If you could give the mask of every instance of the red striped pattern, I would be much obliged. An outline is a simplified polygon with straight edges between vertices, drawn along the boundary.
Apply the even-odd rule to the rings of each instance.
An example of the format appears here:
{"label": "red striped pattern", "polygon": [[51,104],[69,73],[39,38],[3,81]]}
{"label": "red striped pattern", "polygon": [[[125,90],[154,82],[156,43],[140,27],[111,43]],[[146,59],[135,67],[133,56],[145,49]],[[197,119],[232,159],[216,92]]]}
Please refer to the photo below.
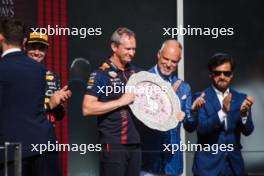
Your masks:
{"label": "red striped pattern", "polygon": [[[44,27],[48,28],[48,25],[52,25],[51,17],[52,13],[51,4],[51,0],[46,0],[45,3],[46,3],[45,6],[46,4],[45,13],[45,22]],[[52,61],[53,57],[51,51],[52,53],[52,48],[54,45],[52,39],[54,37],[50,36],[49,39],[49,43],[51,47],[49,48],[47,58],[46,56],[45,62],[46,60],[46,65],[47,69],[52,70]]]}
{"label": "red striped pattern", "polygon": [[[47,57],[45,60],[45,64],[47,69],[51,70],[61,77],[61,84],[62,86],[66,85],[68,80],[67,75],[67,36],[51,35],[53,36],[49,36],[49,44],[50,44]],[[66,12],[66,0],[38,0],[38,27],[45,27],[47,30],[48,25],[53,28],[60,27],[66,27],[66,19],[67,21]],[[56,122],[56,132],[57,140],[61,143],[68,144],[68,116],[66,112],[64,119],[60,122]],[[67,176],[67,171],[68,159],[67,152],[61,152],[59,158],[60,156],[62,176]],[[67,106],[64,108],[67,110]]]}
{"label": "red striped pattern", "polygon": [[127,138],[128,124],[127,113],[124,109],[122,112],[121,110],[121,144],[127,144]]}
{"label": "red striped pattern", "polygon": [[[61,75],[62,85],[66,85],[68,80],[67,75],[67,36],[61,36],[60,45],[61,43],[61,49],[60,53],[61,57]],[[62,142],[64,143],[68,143],[68,117],[67,112],[66,110],[66,115],[63,121],[62,122]],[[61,14],[60,13],[61,20],[60,18],[61,26],[61,27],[65,27],[67,26],[66,23],[67,18],[66,13],[66,0],[61,0],[61,6],[60,10]],[[65,151],[62,156],[62,170],[63,176],[65,176],[67,175],[68,157],[67,153]],[[67,109],[67,104],[65,108]]]}

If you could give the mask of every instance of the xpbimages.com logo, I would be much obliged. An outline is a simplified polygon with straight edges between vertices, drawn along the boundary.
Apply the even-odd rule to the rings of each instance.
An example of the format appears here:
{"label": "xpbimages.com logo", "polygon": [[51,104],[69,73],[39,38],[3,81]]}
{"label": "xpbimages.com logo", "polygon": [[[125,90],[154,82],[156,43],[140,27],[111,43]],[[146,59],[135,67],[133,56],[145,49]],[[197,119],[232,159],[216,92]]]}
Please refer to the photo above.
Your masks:
{"label": "xpbimages.com logo", "polygon": [[59,36],[63,35],[72,36],[78,36],[83,39],[87,37],[88,36],[98,36],[102,35],[102,28],[98,27],[94,28],[95,27],[88,27],[90,28],[83,27],[79,28],[75,27],[68,28],[70,27],[61,27],[57,25],[56,24],[53,28],[51,25],[49,25],[45,28],[32,28],[30,29],[34,32],[38,32],[44,35],[48,35],[49,36],[54,35]]}
{"label": "xpbimages.com logo", "polygon": [[60,152],[62,151],[66,151],[70,152],[70,151],[74,152],[78,152],[81,154],[86,154],[88,150],[88,152],[92,152],[96,151],[97,152],[102,150],[101,144],[59,144],[57,140],[55,144],[54,144],[49,141],[48,140],[47,144],[31,144],[31,152],[37,152],[41,154],[47,152],[51,152],[56,151]]}
{"label": "xpbimages.com logo", "polygon": [[[114,84],[110,86],[97,86],[97,93],[100,94],[104,94],[107,96],[111,95],[112,94],[118,94],[122,93],[123,94],[129,92],[129,93],[140,94],[146,94],[147,96],[151,96],[153,93],[154,92],[158,94],[160,94],[164,92],[167,93],[168,91],[168,87],[166,86],[160,86],[162,87],[154,86],[145,86],[141,85],[133,86],[125,86],[123,82],[121,85]],[[88,85],[88,88],[91,88],[91,86],[89,87]]]}
{"label": "xpbimages.com logo", "polygon": [[169,153],[174,154],[178,151],[187,152],[191,152],[202,151],[209,152],[213,154],[217,154],[219,152],[227,152],[234,151],[234,145],[232,144],[197,144],[193,144],[189,141],[188,140],[187,144],[180,142],[180,144],[163,144],[163,152],[171,152]]}
{"label": "xpbimages.com logo", "polygon": [[174,27],[164,27],[163,30],[163,35],[165,36],[169,36],[172,38],[174,38],[178,36],[179,35],[198,36],[209,36],[214,39],[225,36],[233,36],[235,32],[234,33],[234,28],[230,27],[226,28],[227,27],[215,27],[211,28],[207,27],[193,27],[190,25],[185,26],[181,25],[180,24],[178,28]]}

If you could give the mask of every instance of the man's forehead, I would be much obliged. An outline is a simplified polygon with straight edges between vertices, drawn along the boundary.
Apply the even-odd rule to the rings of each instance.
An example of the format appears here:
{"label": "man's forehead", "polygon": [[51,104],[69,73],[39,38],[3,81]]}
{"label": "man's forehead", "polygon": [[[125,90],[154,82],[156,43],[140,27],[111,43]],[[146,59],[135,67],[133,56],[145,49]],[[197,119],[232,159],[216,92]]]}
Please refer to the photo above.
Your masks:
{"label": "man's forehead", "polygon": [[219,71],[226,70],[231,70],[231,64],[228,62],[226,62],[213,68],[212,70],[221,70]]}
{"label": "man's forehead", "polygon": [[136,40],[134,36],[129,35],[125,34],[122,34],[120,37],[120,41],[123,40],[123,41],[126,40]]}
{"label": "man's forehead", "polygon": [[161,50],[161,55],[164,57],[169,58],[175,60],[179,60],[181,57],[181,50],[179,48],[175,48],[167,47],[169,48],[165,47],[167,48],[163,48],[163,50]]}
{"label": "man's forehead", "polygon": [[130,45],[128,46],[134,45],[131,47],[136,47],[136,39],[132,36],[123,36],[125,37],[121,37],[120,40],[120,44],[118,45],[126,45],[124,46]]}

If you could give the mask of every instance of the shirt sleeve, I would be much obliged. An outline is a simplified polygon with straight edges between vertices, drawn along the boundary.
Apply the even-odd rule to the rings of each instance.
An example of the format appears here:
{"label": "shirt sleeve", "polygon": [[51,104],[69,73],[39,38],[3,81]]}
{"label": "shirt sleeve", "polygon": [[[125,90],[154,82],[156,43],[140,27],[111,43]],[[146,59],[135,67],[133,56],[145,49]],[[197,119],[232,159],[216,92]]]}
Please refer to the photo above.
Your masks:
{"label": "shirt sleeve", "polygon": [[87,82],[86,88],[86,92],[85,94],[94,96],[98,98],[102,96],[102,95],[105,91],[105,86],[104,82],[105,80],[103,78],[103,73],[98,71],[92,73],[91,74]]}

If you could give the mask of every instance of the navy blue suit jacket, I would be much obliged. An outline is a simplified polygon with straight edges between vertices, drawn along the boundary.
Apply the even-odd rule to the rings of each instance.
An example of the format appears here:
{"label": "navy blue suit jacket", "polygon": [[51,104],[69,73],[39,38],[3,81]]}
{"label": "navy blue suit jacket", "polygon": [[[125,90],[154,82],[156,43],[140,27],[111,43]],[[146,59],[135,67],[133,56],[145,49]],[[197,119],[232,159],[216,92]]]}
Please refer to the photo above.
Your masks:
{"label": "navy blue suit jacket", "polygon": [[206,103],[198,112],[198,125],[197,130],[198,144],[208,144],[211,146],[214,144],[219,144],[218,146],[222,144],[231,145],[224,151],[220,151],[220,148],[217,153],[213,151],[196,151],[193,167],[193,171],[195,175],[202,176],[216,176],[220,174],[224,168],[226,159],[231,165],[237,176],[241,176],[245,175],[244,163],[242,158],[241,151],[242,147],[240,141],[241,133],[247,136],[251,134],[254,129],[251,114],[251,110],[249,111],[248,118],[245,124],[243,124],[240,114],[240,108],[243,101],[247,96],[232,89],[229,90],[232,95],[230,110],[227,115],[227,129],[225,129],[225,125],[219,120],[218,112],[221,108],[221,106],[215,91],[213,87],[209,87],[204,91],[205,95],[205,99]]}
{"label": "navy blue suit jacket", "polygon": [[[6,142],[20,142],[23,146],[23,150],[22,152],[23,158],[39,154],[38,152],[32,152],[33,147],[30,144],[47,144],[49,139],[53,144],[55,140],[55,134],[51,125],[48,121],[44,109],[45,81],[45,69],[43,65],[26,56],[23,52],[14,52],[6,55],[0,59],[0,145],[2,145]],[[0,162],[3,162],[3,151],[0,151]],[[12,155],[8,158],[11,159]]]}

